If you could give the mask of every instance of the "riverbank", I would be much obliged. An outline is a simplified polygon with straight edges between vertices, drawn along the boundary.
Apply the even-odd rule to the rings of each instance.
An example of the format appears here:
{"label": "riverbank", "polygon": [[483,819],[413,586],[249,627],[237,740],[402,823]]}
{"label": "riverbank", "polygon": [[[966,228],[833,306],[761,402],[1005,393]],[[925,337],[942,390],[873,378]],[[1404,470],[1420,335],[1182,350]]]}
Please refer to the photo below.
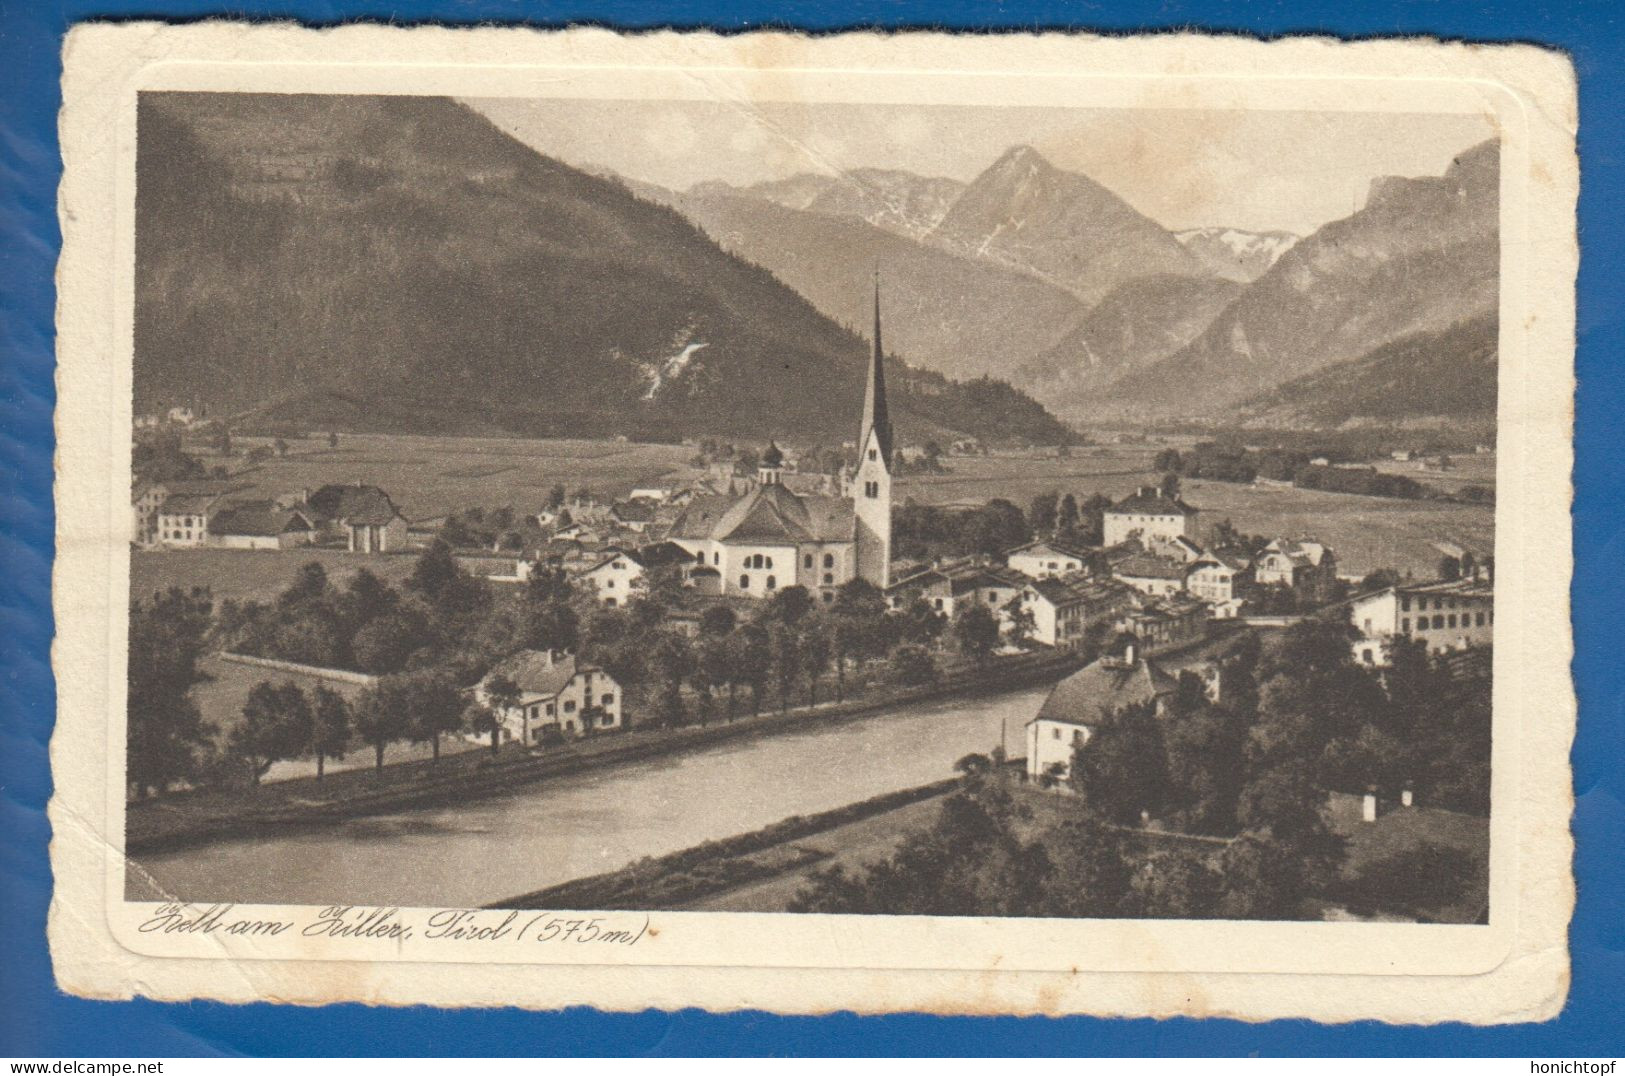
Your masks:
{"label": "riverbank", "polygon": [[571,881],[487,905],[495,909],[553,909],[640,910],[676,908],[750,884],[776,879],[828,860],[829,849],[791,844],[803,840],[941,798],[962,785],[963,778],[956,777],[886,794],[813,815],[790,817],[758,830],[701,844],[667,855],[643,859],[617,870]]}
{"label": "riverbank", "polygon": [[876,716],[908,704],[1002,694],[1061,679],[1080,665],[1075,655],[1046,652],[997,659],[985,668],[963,670],[927,687],[879,689],[860,698],[704,725],[613,734],[529,753],[513,749],[495,756],[483,751],[386,766],[381,772],[358,771],[330,774],[321,782],[305,777],[233,792],[197,790],[128,806],[126,825],[126,852],[133,855],[167,852],[223,840],[268,835],[370,815],[498,796],[544,778],[697,751],[720,743]]}

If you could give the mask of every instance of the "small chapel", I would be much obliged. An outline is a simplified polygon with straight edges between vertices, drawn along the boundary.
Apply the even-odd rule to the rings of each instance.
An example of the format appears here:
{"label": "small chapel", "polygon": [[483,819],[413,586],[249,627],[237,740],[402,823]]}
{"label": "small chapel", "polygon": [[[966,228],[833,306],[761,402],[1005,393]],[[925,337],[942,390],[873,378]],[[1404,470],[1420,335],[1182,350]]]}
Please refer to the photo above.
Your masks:
{"label": "small chapel", "polygon": [[784,482],[784,453],[772,442],[762,454],[756,479],[742,495],[696,495],[675,522],[668,538],[693,556],[695,570],[708,569],[720,575],[720,594],[763,599],[786,587],[801,585],[822,602],[832,601],[839,586],[858,577],[884,590],[888,585],[891,545],[891,463],[893,456],[893,433],[886,399],[878,278],[874,295],[874,332],[858,440],[858,459],[845,484],[844,495],[793,492]]}

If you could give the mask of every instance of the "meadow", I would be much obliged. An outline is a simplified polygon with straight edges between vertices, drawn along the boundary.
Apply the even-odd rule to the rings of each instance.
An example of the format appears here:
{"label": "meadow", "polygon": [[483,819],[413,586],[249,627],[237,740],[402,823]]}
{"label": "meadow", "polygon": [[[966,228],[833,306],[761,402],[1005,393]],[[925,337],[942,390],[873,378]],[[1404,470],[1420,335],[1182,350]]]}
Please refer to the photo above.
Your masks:
{"label": "meadow", "polygon": [[[365,483],[385,489],[408,520],[428,519],[470,507],[498,508],[506,505],[522,513],[541,509],[551,487],[562,484],[570,494],[584,487],[602,497],[624,497],[632,488],[684,469],[695,449],[681,445],[575,440],[545,440],[342,434],[336,447],[329,448],[325,436],[290,440],[288,454],[247,465],[242,456],[257,445],[271,444],[267,438],[234,437],[233,479],[251,487],[246,495],[268,496],[335,483]],[[203,461],[213,467],[220,459],[206,454]]]}

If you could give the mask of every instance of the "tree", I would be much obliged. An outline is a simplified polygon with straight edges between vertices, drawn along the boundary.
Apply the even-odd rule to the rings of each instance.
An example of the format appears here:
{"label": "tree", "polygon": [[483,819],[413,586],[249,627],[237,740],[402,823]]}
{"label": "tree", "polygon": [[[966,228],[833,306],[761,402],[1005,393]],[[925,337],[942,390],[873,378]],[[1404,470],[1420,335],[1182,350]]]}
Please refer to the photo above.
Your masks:
{"label": "tree", "polygon": [[687,717],[682,697],[682,685],[698,668],[693,648],[688,639],[673,632],[662,633],[652,655],[653,664],[661,680],[662,688],[657,705],[658,718],[665,726],[681,725]]}
{"label": "tree", "polygon": [[566,488],[561,484],[555,484],[550,489],[546,497],[545,506],[547,510],[555,512],[562,508],[566,500]]}
{"label": "tree", "polygon": [[731,721],[735,710],[736,643],[733,635],[702,635],[699,645],[697,682],[705,694],[706,712],[710,709],[709,704],[713,691],[726,685],[728,691],[726,718]]}
{"label": "tree", "polygon": [[227,752],[246,763],[256,785],[276,761],[296,758],[305,752],[313,737],[314,724],[309,700],[298,686],[290,682],[276,685],[262,680],[251,689],[242,709],[242,719],[230,732],[227,743]]}
{"label": "tree", "polygon": [[483,731],[489,732],[492,755],[498,754],[500,749],[500,739],[507,713],[518,707],[523,695],[521,688],[510,678],[501,673],[485,679],[484,692],[489,719],[481,722]]}
{"label": "tree", "polygon": [[191,695],[192,688],[210,678],[199,666],[208,634],[213,603],[206,591],[173,589],[131,605],[128,643],[126,779],[140,797],[162,792],[175,782],[198,779],[203,752],[213,743],[215,727],[204,719]]}
{"label": "tree", "polygon": [[289,445],[283,438],[277,437],[273,445],[275,453],[278,457],[286,457],[289,450]]}
{"label": "tree", "polygon": [[409,684],[410,705],[407,735],[414,743],[431,743],[433,760],[438,761],[440,757],[440,740],[443,735],[453,733],[462,727],[465,704],[463,695],[451,678],[442,672],[428,672],[413,678]]}
{"label": "tree", "polygon": [[339,443],[339,438],[337,432],[329,432],[327,438],[327,442],[329,449],[336,449]]}
{"label": "tree", "polygon": [[1456,557],[1451,555],[1445,555],[1440,559],[1438,567],[1438,576],[1441,581],[1454,581],[1460,579],[1462,575],[1462,561]]}
{"label": "tree", "polygon": [[1035,614],[1030,606],[1023,600],[1022,595],[1018,592],[1003,608],[1008,625],[1006,635],[1016,645],[1025,648],[1031,640],[1037,629]]}
{"label": "tree", "polygon": [[1177,473],[1170,471],[1162,476],[1159,485],[1159,491],[1163,497],[1172,499],[1179,497],[1181,481]]}
{"label": "tree", "polygon": [[352,733],[352,709],[345,697],[325,684],[319,683],[311,694],[311,734],[304,753],[315,757],[317,768],[317,781],[323,780],[326,757],[340,757],[349,749]]}
{"label": "tree", "polygon": [[1027,513],[1028,526],[1033,533],[1040,535],[1051,534],[1057,526],[1059,495],[1058,491],[1051,490],[1037,494],[1031,499]]}
{"label": "tree", "polygon": [[802,668],[807,678],[809,705],[816,705],[816,694],[818,678],[828,669],[833,654],[833,646],[829,627],[816,618],[809,618],[799,643]]}
{"label": "tree", "polygon": [[438,602],[457,582],[462,573],[453,556],[450,547],[444,540],[436,539],[418,558],[406,585],[432,601]]}
{"label": "tree", "polygon": [[806,587],[795,585],[780,589],[769,600],[763,615],[768,619],[792,626],[797,623],[812,610],[814,602]]}
{"label": "tree", "polygon": [[381,775],[384,763],[385,750],[388,744],[403,737],[407,733],[410,702],[396,677],[384,677],[375,685],[365,690],[356,703],[353,716],[354,727],[359,736],[375,748],[375,771]]}
{"label": "tree", "polygon": [[938,670],[930,653],[922,646],[910,643],[898,646],[892,653],[891,662],[893,675],[899,684],[906,686],[922,686],[933,683],[938,679]]}
{"label": "tree", "polygon": [[1136,915],[1147,918],[1174,919],[1191,919],[1210,918],[1214,913],[1221,895],[1221,878],[1205,861],[1191,854],[1169,853],[1152,858],[1134,878],[1134,891],[1139,907]]}
{"label": "tree", "polygon": [[1056,527],[1058,531],[1069,531],[1076,527],[1079,519],[1079,512],[1078,503],[1075,495],[1069,492],[1062,497],[1059,503],[1057,512]]}
{"label": "tree", "polygon": [[390,613],[369,621],[356,633],[351,642],[351,648],[357,668],[365,672],[381,675],[399,672],[406,667],[408,658],[426,642],[421,625],[408,616]]}
{"label": "tree", "polygon": [[768,630],[780,712],[784,712],[789,708],[791,689],[802,669],[801,640],[799,632],[792,625],[776,620],[770,623]]}
{"label": "tree", "polygon": [[955,637],[961,651],[980,664],[990,659],[999,642],[1000,626],[995,614],[982,603],[966,603],[956,613],[954,620]]}
{"label": "tree", "polygon": [[1182,466],[1181,456],[1178,450],[1170,447],[1159,451],[1153,460],[1152,469],[1159,472],[1169,473],[1179,471]]}
{"label": "tree", "polygon": [[715,604],[706,607],[701,614],[699,628],[701,635],[711,637],[722,637],[730,635],[737,627],[737,617],[733,609],[725,605]]}
{"label": "tree", "polygon": [[296,574],[294,582],[278,596],[277,602],[279,606],[284,608],[324,601],[329,597],[328,580],[324,567],[318,562],[312,561],[301,566]]}
{"label": "tree", "polygon": [[1124,707],[1102,724],[1089,739],[1075,745],[1069,779],[1089,809],[1104,820],[1124,825],[1138,825],[1142,812],[1156,814],[1163,805],[1167,780],[1166,753],[1154,703]]}
{"label": "tree", "polygon": [[1064,823],[1048,836],[1045,846],[1053,867],[1043,886],[1043,908],[1046,914],[1071,917],[1111,917],[1124,914],[1131,890],[1131,872],[1125,859],[1121,837],[1089,814],[1083,814]]}
{"label": "tree", "polygon": [[213,439],[214,446],[219,456],[228,457],[233,455],[232,437],[229,428],[222,422],[218,427]]}
{"label": "tree", "polygon": [[760,624],[746,624],[735,632],[738,644],[733,652],[738,680],[751,686],[752,716],[759,715],[761,708],[761,698],[773,664],[773,657],[770,634]]}

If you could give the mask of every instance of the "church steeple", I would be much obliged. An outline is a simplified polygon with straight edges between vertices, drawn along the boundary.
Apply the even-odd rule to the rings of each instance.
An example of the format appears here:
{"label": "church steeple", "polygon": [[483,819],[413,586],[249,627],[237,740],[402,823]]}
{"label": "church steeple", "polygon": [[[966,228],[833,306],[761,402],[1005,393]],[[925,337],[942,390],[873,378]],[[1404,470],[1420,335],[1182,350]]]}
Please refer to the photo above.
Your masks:
{"label": "church steeple", "polygon": [[884,373],[884,351],[882,341],[879,284],[878,270],[874,279],[874,315],[873,346],[866,386],[865,400],[858,444],[862,446],[868,445],[872,429],[883,463],[889,471],[893,448],[893,437],[886,397]]}
{"label": "church steeple", "polygon": [[854,530],[856,575],[883,590],[888,586],[891,545],[891,468],[893,452],[893,435],[885,391],[879,296],[879,280],[877,271],[874,288],[874,338],[858,447],[859,455],[853,483]]}

